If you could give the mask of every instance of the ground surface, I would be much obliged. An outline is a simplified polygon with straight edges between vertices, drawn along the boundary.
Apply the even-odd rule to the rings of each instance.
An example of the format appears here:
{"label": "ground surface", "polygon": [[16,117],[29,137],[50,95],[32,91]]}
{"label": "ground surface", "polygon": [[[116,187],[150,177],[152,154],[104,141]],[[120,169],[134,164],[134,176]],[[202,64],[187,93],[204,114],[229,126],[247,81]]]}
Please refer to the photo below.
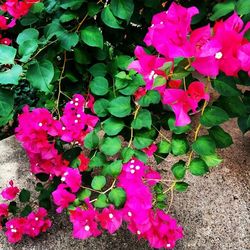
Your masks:
{"label": "ground surface", "polygon": [[[232,134],[235,144],[219,153],[224,158],[224,162],[217,168],[212,170],[210,174],[204,177],[187,177],[191,187],[188,192],[183,194],[176,194],[171,212],[183,226],[185,231],[185,238],[177,244],[175,249],[180,250],[250,250],[250,152],[250,135],[249,133],[243,137],[233,121],[226,125],[226,129]],[[114,250],[151,250],[144,241],[138,241],[135,237],[131,237],[130,233],[125,230],[120,230],[115,236],[104,235],[100,238],[83,241],[79,241],[71,238],[71,226],[64,215],[54,215],[54,225],[48,234],[44,234],[35,240],[29,239],[25,239],[22,243],[12,246],[7,243],[5,237],[0,232],[0,250],[9,250],[13,249],[20,250],[85,250],[91,249],[96,250]],[[13,136],[0,142],[0,188],[6,185],[9,179],[14,179],[19,185],[23,187],[32,185],[32,178],[29,173],[28,168],[28,163],[24,153],[19,144],[15,140]],[[167,161],[162,168],[169,168],[170,166]]]}

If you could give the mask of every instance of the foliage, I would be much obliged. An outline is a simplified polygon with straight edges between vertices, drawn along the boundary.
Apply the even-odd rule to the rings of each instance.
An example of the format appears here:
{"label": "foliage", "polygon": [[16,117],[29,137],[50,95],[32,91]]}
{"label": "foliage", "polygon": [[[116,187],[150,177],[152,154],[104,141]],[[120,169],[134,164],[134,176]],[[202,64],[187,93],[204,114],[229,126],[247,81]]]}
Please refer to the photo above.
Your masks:
{"label": "foliage", "polygon": [[[232,118],[237,118],[240,129],[245,133],[250,130],[249,53],[249,1],[179,1],[185,8],[170,1],[126,0],[97,1],[73,0],[45,0],[40,2],[34,1],[30,3],[16,1],[16,10],[3,3],[0,27],[3,31],[0,38],[0,126],[4,126],[19,115],[16,133],[31,160],[31,172],[36,174],[39,206],[47,209],[51,208],[51,201],[56,204],[58,213],[66,209],[73,224],[74,237],[83,239],[101,234],[100,227],[112,233],[119,228],[123,220],[127,222],[130,231],[147,240],[155,248],[173,248],[176,240],[182,238],[182,230],[175,222],[170,236],[166,222],[174,220],[162,210],[170,211],[174,192],[185,192],[189,186],[186,179],[187,174],[198,176],[205,175],[222,161],[215,149],[229,147],[233,142],[229,133],[224,130],[223,123]],[[44,230],[38,227],[36,235],[32,235],[29,228],[22,227],[23,220],[29,220],[34,215],[30,204],[30,191],[23,189],[19,194],[20,203],[13,201],[19,190],[14,189],[12,182],[12,189],[4,189],[4,195],[10,202],[7,209],[4,204],[0,210],[0,217],[7,218],[8,212],[15,215],[20,212],[21,220],[14,221],[16,229],[24,230],[15,238],[10,223],[3,219],[1,224],[7,228],[6,234],[10,242],[19,242],[23,234],[35,236]],[[171,180],[166,180],[156,171],[147,165],[148,158],[153,157],[157,165],[171,156],[179,159],[169,168],[172,174]],[[45,229],[51,226],[45,218],[47,214],[39,210]],[[159,234],[155,230],[156,217],[158,227],[163,224],[167,229]],[[6,12],[14,18],[6,23]],[[151,225],[146,231],[144,224]]]}

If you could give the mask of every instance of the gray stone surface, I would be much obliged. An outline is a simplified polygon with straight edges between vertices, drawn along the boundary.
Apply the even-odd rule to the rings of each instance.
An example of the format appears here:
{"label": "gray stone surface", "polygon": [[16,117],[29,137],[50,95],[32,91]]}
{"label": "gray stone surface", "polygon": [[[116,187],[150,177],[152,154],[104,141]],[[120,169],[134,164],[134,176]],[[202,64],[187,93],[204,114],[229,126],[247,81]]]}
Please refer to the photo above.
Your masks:
{"label": "gray stone surface", "polygon": [[[204,177],[196,177],[188,176],[188,181],[190,184],[189,192],[183,193],[175,194],[171,212],[183,226],[185,231],[185,238],[177,244],[176,250],[250,250],[250,191],[250,134],[243,136],[237,128],[235,122],[231,122],[226,125],[226,129],[232,133],[235,144],[229,148],[221,151],[220,155],[224,158],[224,162],[219,167],[212,170],[210,174]],[[12,246],[7,243],[5,237],[0,232],[0,250],[20,249],[21,250],[66,250],[70,249],[77,250],[85,250],[89,249],[98,250],[114,249],[145,250],[150,249],[144,241],[139,241],[124,229],[118,231],[115,235],[111,236],[106,234],[97,239],[91,239],[84,241],[79,241],[71,238],[71,226],[65,215],[57,215],[51,214],[55,224],[48,233],[42,235],[34,240],[26,238],[19,244]],[[19,144],[15,140],[13,136],[0,142],[0,188],[6,185],[9,179],[13,179],[22,187],[32,186],[32,176],[29,175],[27,159]],[[171,165],[166,162],[161,169],[169,169]]]}

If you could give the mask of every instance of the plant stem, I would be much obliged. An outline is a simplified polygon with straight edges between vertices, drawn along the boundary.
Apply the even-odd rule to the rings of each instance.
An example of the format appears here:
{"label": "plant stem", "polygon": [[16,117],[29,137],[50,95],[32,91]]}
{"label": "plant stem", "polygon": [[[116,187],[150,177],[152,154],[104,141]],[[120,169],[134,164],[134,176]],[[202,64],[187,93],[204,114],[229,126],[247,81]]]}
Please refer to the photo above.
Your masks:
{"label": "plant stem", "polygon": [[[131,129],[130,127],[131,131],[130,140],[128,146],[129,147],[131,147],[134,135],[134,130],[132,126],[131,125]],[[137,116],[141,106],[137,104],[137,105],[136,109],[134,113],[134,117],[133,120],[135,120]]]}

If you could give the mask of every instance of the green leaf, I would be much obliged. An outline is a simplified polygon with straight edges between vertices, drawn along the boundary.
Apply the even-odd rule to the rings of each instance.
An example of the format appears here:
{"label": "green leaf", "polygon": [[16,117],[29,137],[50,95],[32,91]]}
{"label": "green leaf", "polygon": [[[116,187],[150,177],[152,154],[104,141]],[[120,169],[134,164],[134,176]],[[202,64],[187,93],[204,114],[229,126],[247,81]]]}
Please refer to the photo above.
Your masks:
{"label": "green leaf", "polygon": [[141,109],[138,114],[137,117],[133,120],[131,124],[132,128],[137,129],[146,128],[151,129],[152,121],[151,113],[147,110],[145,109]]}
{"label": "green leaf", "polygon": [[187,189],[189,185],[187,184],[189,183],[183,182],[177,182],[174,187],[175,187],[176,190],[180,192],[185,192]]}
{"label": "green leaf", "polygon": [[218,157],[218,156],[215,152],[215,154],[204,156],[201,157],[204,162],[205,162],[208,167],[214,167],[218,165],[222,162],[222,159]]}
{"label": "green leaf", "polygon": [[48,174],[40,173],[35,175],[37,179],[38,179],[43,182],[45,182],[49,179],[49,175]]}
{"label": "green leaf", "polygon": [[20,202],[24,202],[22,203],[26,202],[29,202],[30,198],[30,194],[31,195],[29,191],[25,189],[22,189],[22,190],[19,195],[19,198]]}
{"label": "green leaf", "polygon": [[107,66],[103,63],[96,63],[98,64],[94,64],[90,69],[89,67],[89,71],[93,77],[104,77],[106,75],[107,71]]}
{"label": "green leaf", "polygon": [[14,61],[17,51],[16,49],[10,46],[5,45],[1,44],[0,45],[0,64],[14,64]]}
{"label": "green leaf", "polygon": [[167,154],[169,153],[171,149],[171,145],[168,141],[164,140],[160,141],[157,145],[157,153],[163,154]]}
{"label": "green leaf", "polygon": [[61,23],[64,23],[69,22],[76,18],[77,16],[76,14],[70,11],[67,11],[61,15],[59,19]]}
{"label": "green leaf", "polygon": [[59,39],[61,47],[66,50],[69,51],[78,44],[79,40],[79,37],[77,33],[70,33],[65,31],[58,39]]}
{"label": "green leaf", "polygon": [[89,86],[92,93],[99,96],[102,96],[108,93],[109,89],[109,84],[106,78],[99,76],[96,77],[91,81]]}
{"label": "green leaf", "polygon": [[12,91],[5,89],[0,88],[0,117],[9,115],[13,110],[14,106],[14,93]]}
{"label": "green leaf", "polygon": [[26,41],[30,40],[34,40],[37,41],[39,36],[39,31],[37,29],[31,28],[30,28],[23,30],[17,37],[17,38],[16,42],[20,45]]}
{"label": "green leaf", "polygon": [[87,189],[85,189],[83,190],[77,194],[77,197],[79,201],[84,201],[86,198],[91,196],[91,191]]}
{"label": "green leaf", "polygon": [[226,96],[238,96],[240,95],[240,91],[238,90],[234,81],[232,78],[233,77],[227,77],[221,80],[219,79],[215,79],[213,83],[213,85],[214,89],[218,91],[221,95]]}
{"label": "green leaf", "polygon": [[173,117],[172,117],[168,119],[168,123],[170,131],[171,131],[176,134],[182,134],[188,132],[190,129],[191,131],[191,125],[189,124],[185,126],[175,126],[175,121],[177,120]]}
{"label": "green leaf", "polygon": [[18,51],[19,55],[23,57],[19,60],[22,62],[27,62],[33,53],[37,50],[38,46],[38,44],[36,40],[28,40],[24,41],[24,42],[20,44]]}
{"label": "green leaf", "polygon": [[247,116],[239,117],[238,121],[238,125],[242,132],[242,133],[246,133],[249,129],[250,131],[250,115]]}
{"label": "green leaf", "polygon": [[88,4],[88,15],[92,17],[96,15],[101,9],[101,5],[99,5],[96,3],[91,2],[89,3]]}
{"label": "green leaf", "polygon": [[89,133],[87,135],[84,140],[84,147],[88,148],[89,149],[93,149],[97,147],[99,143],[99,138],[94,130]]}
{"label": "green leaf", "polygon": [[196,176],[201,176],[205,174],[209,171],[209,169],[205,162],[201,159],[200,158],[196,158],[192,160],[189,166],[189,169],[191,173],[192,174]]}
{"label": "green leaf", "polygon": [[41,61],[37,61],[33,64],[29,66],[28,70],[26,75],[27,79],[33,87],[38,89],[46,93],[50,92],[51,91],[51,87],[50,83],[51,83],[54,76],[54,68],[52,63],[48,60],[43,60]]}
{"label": "green leaf", "polygon": [[233,142],[231,135],[224,131],[221,127],[217,126],[215,126],[208,130],[209,132],[209,134],[214,141],[215,141],[216,147],[221,148],[225,148],[230,146]]}
{"label": "green leaf", "polygon": [[101,16],[101,20],[102,18],[103,23],[112,28],[117,29],[123,29],[122,25],[121,27],[120,24],[120,23],[113,14],[110,9],[109,5],[105,7],[102,11]]}
{"label": "green leaf", "polygon": [[99,152],[92,158],[91,159],[89,165],[90,168],[98,167],[102,167],[105,163],[106,159],[105,155]]}
{"label": "green leaf", "polygon": [[236,10],[239,15],[245,15],[250,13],[250,1],[242,0],[238,0],[236,4]]}
{"label": "green leaf", "polygon": [[135,153],[134,151],[135,158],[136,158],[141,161],[145,163],[147,162],[148,158],[147,154],[140,150],[135,150]]}
{"label": "green leaf", "polygon": [[109,200],[118,208],[118,207],[122,207],[125,202],[126,198],[126,194],[124,190],[121,188],[116,188],[112,190],[111,191],[108,196]]}
{"label": "green leaf", "polygon": [[224,109],[228,114],[231,118],[234,117],[236,117],[245,116],[247,111],[246,107],[242,101],[240,97],[236,96],[229,97],[221,96],[220,97],[218,101],[218,105]]}
{"label": "green leaf", "polygon": [[109,112],[108,113],[109,102],[107,99],[102,98],[97,100],[96,100],[94,104],[94,110],[97,116],[102,117],[103,117],[107,116]]}
{"label": "green leaf", "polygon": [[112,164],[106,165],[103,169],[102,174],[106,176],[107,175],[114,176],[112,177],[117,177],[120,173],[122,169],[122,162],[121,160],[117,160],[111,163]]}
{"label": "green leaf", "polygon": [[95,176],[92,181],[91,183],[91,187],[96,190],[101,190],[106,184],[106,178],[103,176]]}
{"label": "green leaf", "polygon": [[228,14],[234,10],[235,6],[235,1],[233,0],[229,0],[227,1],[226,1],[222,3],[217,3],[213,8],[213,15],[209,18],[211,21],[215,21],[224,16]]}
{"label": "green leaf", "polygon": [[121,55],[116,58],[117,66],[122,70],[127,70],[128,66],[133,60],[133,58],[129,56],[125,55]]}
{"label": "green leaf", "polygon": [[105,194],[101,194],[96,198],[98,199],[94,202],[94,206],[97,208],[104,208],[108,206],[109,205],[107,201],[108,199],[106,195]]}
{"label": "green leaf", "polygon": [[160,101],[161,97],[158,91],[152,90],[148,91],[147,91],[146,95],[144,95],[141,99],[140,97],[139,104],[143,107],[147,107],[151,104],[158,104]]}
{"label": "green leaf", "polygon": [[110,103],[108,110],[113,116],[121,118],[130,115],[131,111],[130,97],[125,97],[121,96],[112,100]]}
{"label": "green leaf", "polygon": [[182,155],[187,153],[189,149],[189,145],[187,139],[185,138],[174,137],[172,140],[171,145],[171,150],[173,155],[178,156]]}
{"label": "green leaf", "polygon": [[82,41],[86,43],[88,45],[93,47],[97,47],[101,49],[103,49],[103,36],[101,32],[98,27],[94,26],[88,26],[81,30],[81,37]]}
{"label": "green leaf", "polygon": [[206,108],[203,114],[200,119],[200,123],[205,126],[207,127],[211,127],[217,125],[218,125],[230,119],[227,113],[222,109],[218,107],[214,106],[210,106]]}
{"label": "green leaf", "polygon": [[121,148],[121,140],[117,137],[107,137],[106,139],[105,137],[100,147],[101,150],[105,155],[112,156],[119,152]]}
{"label": "green leaf", "polygon": [[134,9],[134,4],[133,0],[111,0],[110,7],[114,15],[119,18],[126,20],[128,22],[130,19],[133,13]]}
{"label": "green leaf", "polygon": [[17,203],[13,201],[11,201],[8,206],[8,211],[14,215],[16,215],[17,212],[19,208],[17,207]]}
{"label": "green leaf", "polygon": [[154,88],[157,87],[165,85],[167,80],[166,79],[165,77],[158,75],[160,76],[157,76],[154,80],[153,86]]}
{"label": "green leaf", "polygon": [[63,158],[66,159],[66,160],[71,162],[77,158],[80,154],[82,150],[81,147],[75,147],[71,148],[67,150],[63,153]]}
{"label": "green leaf", "polygon": [[184,178],[186,172],[185,163],[185,162],[181,160],[179,161],[172,166],[171,170],[173,174],[177,180],[180,180]]}
{"label": "green leaf", "polygon": [[61,2],[60,7],[64,9],[68,9],[69,8],[74,10],[79,9],[84,2],[86,2],[86,0],[61,0]]}
{"label": "green leaf", "polygon": [[116,135],[123,129],[125,125],[123,121],[121,119],[117,119],[117,118],[112,117],[104,121],[103,126],[103,128],[105,132],[108,136],[112,136]]}
{"label": "green leaf", "polygon": [[10,69],[6,71],[0,72],[0,85],[3,84],[12,84],[17,85],[18,83],[19,78],[22,72],[22,67],[19,65],[12,65],[14,66]]}
{"label": "green leaf", "polygon": [[214,141],[210,136],[206,135],[198,137],[198,138],[192,145],[192,149],[198,154],[202,156],[204,156],[211,155],[215,153],[216,145]]}
{"label": "green leaf", "polygon": [[132,148],[128,147],[124,147],[121,152],[121,155],[123,159],[123,163],[127,163],[133,156],[135,152]]}
{"label": "green leaf", "polygon": [[26,205],[23,209],[21,213],[20,212],[21,217],[25,217],[29,215],[32,211],[32,207],[30,205]]}
{"label": "green leaf", "polygon": [[157,136],[157,132],[153,129],[149,130],[136,131],[135,134],[133,142],[134,146],[138,149],[146,148],[147,147],[151,145],[156,138]]}

